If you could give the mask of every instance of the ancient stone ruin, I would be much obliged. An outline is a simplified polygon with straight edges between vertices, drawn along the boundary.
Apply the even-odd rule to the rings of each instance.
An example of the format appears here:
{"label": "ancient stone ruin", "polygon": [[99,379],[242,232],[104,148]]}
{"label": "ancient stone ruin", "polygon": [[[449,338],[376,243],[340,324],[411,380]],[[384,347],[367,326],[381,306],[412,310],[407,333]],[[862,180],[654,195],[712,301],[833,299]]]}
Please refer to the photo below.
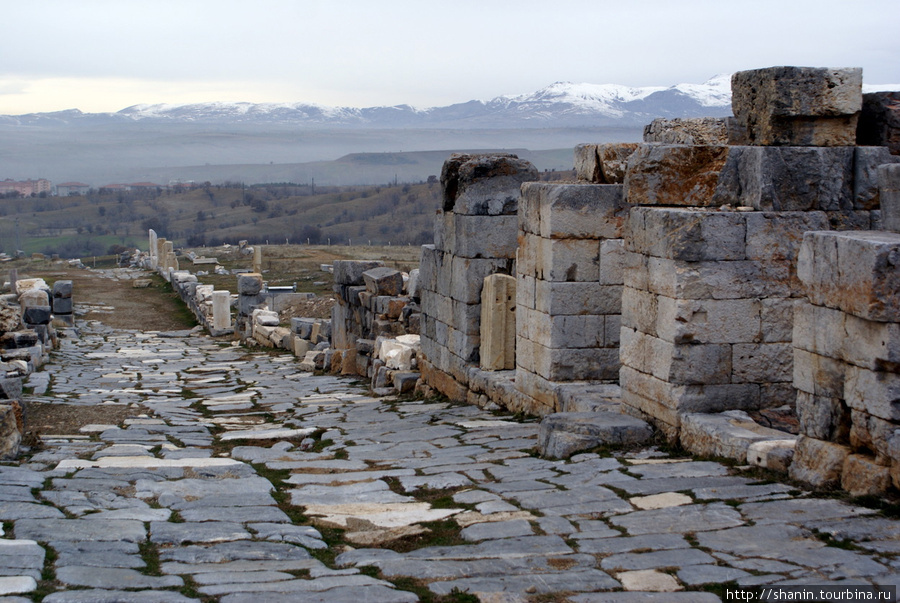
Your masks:
{"label": "ancient stone ruin", "polygon": [[[736,73],[732,80],[734,117],[727,120],[676,120],[648,125],[643,145],[581,145],[575,149],[578,183],[538,184],[535,168],[511,156],[452,156],[442,174],[445,202],[436,220],[435,244],[422,247],[422,357],[419,362],[425,382],[453,399],[545,416],[544,454],[559,456],[602,443],[619,443],[647,437],[649,431],[622,419],[621,413],[647,421],[667,438],[696,453],[723,456],[790,472],[798,479],[820,485],[841,484],[853,493],[878,493],[900,483],[900,439],[894,407],[899,385],[896,354],[899,238],[896,211],[899,158],[887,144],[897,137],[897,106],[891,95],[867,96],[864,113],[861,70],[780,67]],[[759,424],[747,413],[795,406],[800,437]],[[878,123],[877,130],[857,146],[858,123]],[[514,321],[515,338],[504,335]]]}

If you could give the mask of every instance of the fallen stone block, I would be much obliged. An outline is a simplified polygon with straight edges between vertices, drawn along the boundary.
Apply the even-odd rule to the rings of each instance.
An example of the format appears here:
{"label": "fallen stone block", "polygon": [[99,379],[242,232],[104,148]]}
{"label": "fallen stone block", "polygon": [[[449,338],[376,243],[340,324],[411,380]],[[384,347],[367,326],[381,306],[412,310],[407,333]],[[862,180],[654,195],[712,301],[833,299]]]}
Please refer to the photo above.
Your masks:
{"label": "fallen stone block", "polygon": [[652,428],[644,421],[621,413],[601,412],[572,413],[566,412],[547,415],[542,419],[538,439],[538,448],[541,455],[547,458],[567,458],[576,452],[600,446],[620,446],[638,444],[648,441],[653,435]]}
{"label": "fallen stone block", "polygon": [[42,306],[27,306],[23,308],[23,320],[28,325],[44,325],[50,323],[52,316],[52,311],[50,305],[46,305]]}
{"label": "fallen stone block", "polygon": [[787,472],[793,459],[794,451],[797,440],[795,436],[790,439],[777,440],[766,440],[754,442],[749,445],[747,455],[747,464],[761,467],[775,471]]}
{"label": "fallen stone block", "polygon": [[794,458],[790,468],[789,474],[792,479],[810,484],[816,487],[834,487],[840,484],[843,471],[843,465],[851,451],[848,447],[807,437],[801,435],[798,439],[795,449]]}
{"label": "fallen stone block", "polygon": [[846,491],[852,496],[880,496],[886,493],[891,484],[890,467],[876,463],[875,459],[869,456],[861,454],[849,454],[843,464],[841,479],[841,488]]}
{"label": "fallen stone block", "polygon": [[383,262],[378,260],[370,261],[340,260],[336,260],[333,264],[334,283],[337,285],[364,285],[363,273],[368,270],[383,266]]}
{"label": "fallen stone block", "polygon": [[147,279],[136,279],[132,281],[132,288],[147,288],[151,286],[153,280]]}

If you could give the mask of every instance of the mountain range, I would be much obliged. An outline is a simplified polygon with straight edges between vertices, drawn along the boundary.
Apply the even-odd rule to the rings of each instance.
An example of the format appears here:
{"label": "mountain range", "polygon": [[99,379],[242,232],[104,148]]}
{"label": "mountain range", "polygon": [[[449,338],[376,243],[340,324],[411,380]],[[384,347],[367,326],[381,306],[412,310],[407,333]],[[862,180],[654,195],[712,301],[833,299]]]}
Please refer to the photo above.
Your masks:
{"label": "mountain range", "polygon": [[532,93],[500,96],[488,101],[475,100],[446,106],[420,109],[407,105],[371,107],[367,108],[331,107],[307,103],[231,103],[217,102],[179,105],[163,104],[139,104],[111,113],[84,113],[77,109],[50,113],[40,113],[0,117],[0,123],[7,125],[95,125],[134,122],[152,123],[156,122],[206,124],[281,124],[304,128],[447,128],[458,129],[601,127],[608,126],[642,126],[657,117],[723,116],[730,114],[730,75],[719,75],[702,84],[683,84],[667,87],[631,87],[619,85],[558,82]]}

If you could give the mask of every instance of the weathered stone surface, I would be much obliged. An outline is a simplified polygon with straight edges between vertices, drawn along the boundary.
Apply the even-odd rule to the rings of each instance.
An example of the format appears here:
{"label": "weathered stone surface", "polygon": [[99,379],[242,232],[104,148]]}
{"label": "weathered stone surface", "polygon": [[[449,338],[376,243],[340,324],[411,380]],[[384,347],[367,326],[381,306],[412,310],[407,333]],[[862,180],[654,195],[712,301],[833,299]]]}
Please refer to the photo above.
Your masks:
{"label": "weathered stone surface", "polygon": [[367,291],[375,295],[382,296],[397,296],[402,293],[403,281],[401,272],[391,268],[383,267],[372,268],[362,273],[362,275]]}
{"label": "weathered stone surface", "polygon": [[14,460],[18,455],[19,449],[24,431],[24,426],[21,419],[21,411],[17,402],[13,404],[0,404],[0,460]]}
{"label": "weathered stone surface", "polygon": [[443,210],[459,214],[472,215],[515,215],[518,206],[517,202],[520,186],[523,182],[539,179],[537,169],[529,162],[511,154],[474,154],[454,153],[443,165],[440,179],[443,191]]}
{"label": "weathered stone surface", "polygon": [[262,275],[257,273],[247,273],[243,274],[239,274],[238,277],[237,287],[239,295],[257,295],[261,292],[263,283]]}
{"label": "weathered stone surface", "polygon": [[880,204],[884,229],[900,234],[900,164],[881,165],[877,168]]}
{"label": "weathered stone surface", "polygon": [[848,447],[819,440],[801,435],[798,439],[795,449],[794,458],[790,468],[790,478],[808,483],[814,486],[821,487],[835,486],[840,483],[844,464],[850,452]]}
{"label": "weathered stone surface", "polygon": [[841,479],[841,487],[853,496],[879,496],[884,494],[891,484],[890,467],[883,465],[877,464],[872,457],[859,454],[849,454],[844,462]]}
{"label": "weathered stone surface", "polygon": [[860,145],[881,146],[888,147],[893,155],[900,155],[900,92],[879,92],[863,94],[862,108],[859,118],[856,143]]}
{"label": "weathered stone surface", "polygon": [[813,304],[836,308],[864,319],[878,321],[900,322],[900,296],[895,295],[900,288],[900,234],[883,232],[829,232],[805,233],[798,259],[797,275],[805,286],[810,300]]}
{"label": "weathered stone surface", "polygon": [[654,119],[651,123],[644,127],[643,140],[646,143],[681,144],[686,145],[721,145],[728,144],[728,132],[725,118],[700,117],[702,118],[676,118],[672,119],[660,118]]}
{"label": "weathered stone surface", "polygon": [[732,77],[732,110],[745,138],[741,140],[730,140],[732,144],[826,146],[851,146],[855,144],[857,119],[862,106],[862,70],[858,68],[836,69],[801,67],[773,67],[735,73]]}
{"label": "weathered stone surface", "polygon": [[480,345],[479,353],[482,370],[509,370],[515,368],[516,330],[516,278],[508,275],[495,274],[485,278],[481,298]]}
{"label": "weathered stone surface", "polygon": [[649,440],[653,434],[652,430],[646,422],[623,414],[607,412],[582,412],[578,413],[566,412],[548,415],[542,418],[538,440],[538,448],[542,456],[549,458],[567,458],[576,452],[603,445],[618,446],[640,443]]}
{"label": "weathered stone surface", "polygon": [[368,261],[342,260],[336,260],[333,264],[334,281],[336,285],[364,285],[363,273],[368,270],[383,266],[383,262],[378,260]]}
{"label": "weathered stone surface", "polygon": [[746,214],[741,212],[723,212],[692,209],[649,207],[636,207],[631,210],[624,237],[626,251],[654,257],[692,262],[701,261],[746,260]]}
{"label": "weathered stone surface", "polygon": [[577,179],[593,183],[606,184],[619,184],[623,182],[628,158],[639,145],[636,143],[609,143],[605,144],[584,144],[575,146],[575,169]]}
{"label": "weathered stone surface", "polygon": [[722,204],[714,195],[719,182],[719,174],[725,166],[729,153],[729,147],[722,145],[696,146],[643,144],[629,158],[624,183],[625,198],[633,205],[688,206],[708,206]]}
{"label": "weathered stone surface", "polygon": [[522,186],[522,202],[527,209],[519,214],[519,227],[526,232],[552,239],[613,239],[622,237],[622,229],[628,215],[628,208],[623,199],[622,185],[596,184],[565,184],[529,183]]}
{"label": "weathered stone surface", "polygon": [[735,459],[742,462],[746,460],[751,445],[758,442],[774,440],[779,441],[786,439],[784,432],[764,427],[753,421],[751,417],[742,411],[735,410],[716,414],[687,413],[681,416],[681,444],[692,453],[701,456],[720,456]]}

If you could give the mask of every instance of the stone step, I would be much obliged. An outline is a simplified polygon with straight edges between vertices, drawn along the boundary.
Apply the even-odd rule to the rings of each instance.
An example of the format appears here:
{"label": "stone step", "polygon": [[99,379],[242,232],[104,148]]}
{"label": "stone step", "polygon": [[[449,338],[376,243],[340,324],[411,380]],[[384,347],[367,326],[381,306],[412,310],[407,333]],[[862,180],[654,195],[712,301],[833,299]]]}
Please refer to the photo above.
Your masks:
{"label": "stone step", "polygon": [[653,431],[649,424],[639,419],[615,412],[600,411],[596,412],[564,412],[547,415],[541,422],[538,440],[538,448],[541,455],[547,458],[566,458],[577,452],[603,445],[621,446],[646,442],[652,437]]}
{"label": "stone step", "polygon": [[759,425],[746,412],[737,410],[711,414],[699,413],[688,413],[681,416],[681,443],[683,447],[694,454],[704,456],[720,456],[734,459],[742,463],[748,463],[778,470],[786,470],[793,454],[793,447],[797,437],[791,434]]}

